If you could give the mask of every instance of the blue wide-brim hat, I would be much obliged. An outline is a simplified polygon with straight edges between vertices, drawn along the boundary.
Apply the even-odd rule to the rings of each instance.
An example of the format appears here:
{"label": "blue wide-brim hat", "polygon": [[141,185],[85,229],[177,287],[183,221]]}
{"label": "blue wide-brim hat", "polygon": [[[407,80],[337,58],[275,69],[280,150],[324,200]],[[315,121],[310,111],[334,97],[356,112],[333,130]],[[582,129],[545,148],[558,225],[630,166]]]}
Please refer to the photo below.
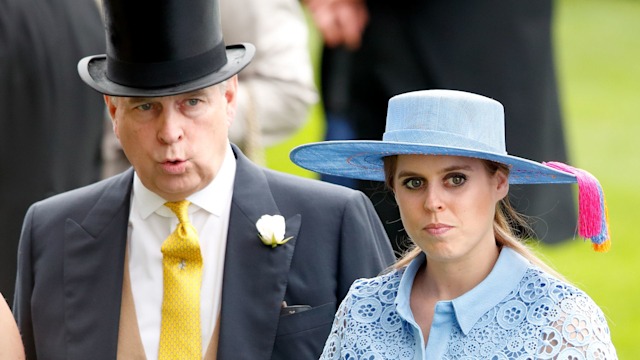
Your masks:
{"label": "blue wide-brim hat", "polygon": [[454,90],[424,90],[397,95],[389,100],[386,127],[382,141],[367,140],[328,141],[301,145],[292,150],[290,156],[294,163],[306,169],[325,174],[368,180],[385,181],[383,160],[385,156],[408,154],[462,156],[490,160],[507,165],[511,168],[509,182],[514,184],[561,183],[576,183],[575,176],[552,168],[538,162],[510,155],[506,152],[504,118],[504,107],[497,101],[480,95]]}
{"label": "blue wide-brim hat", "polygon": [[[383,159],[388,156],[413,154],[461,156],[488,160],[507,165],[510,169],[509,184],[579,183],[581,201],[584,197],[599,193],[602,200],[599,205],[591,202],[589,207],[599,207],[587,215],[583,210],[580,225],[583,229],[582,236],[591,238],[595,243],[602,244],[608,236],[606,227],[600,223],[606,223],[603,195],[596,178],[584,171],[556,162],[543,163],[507,154],[505,140],[504,108],[498,101],[476,94],[453,90],[423,90],[398,95],[389,99],[385,132],[381,141],[369,140],[326,141],[301,145],[291,150],[290,157],[293,162],[303,168],[319,173],[358,179],[385,181]],[[593,230],[584,230],[593,223],[595,217],[597,223]],[[595,184],[598,186],[580,186],[582,184]]]}

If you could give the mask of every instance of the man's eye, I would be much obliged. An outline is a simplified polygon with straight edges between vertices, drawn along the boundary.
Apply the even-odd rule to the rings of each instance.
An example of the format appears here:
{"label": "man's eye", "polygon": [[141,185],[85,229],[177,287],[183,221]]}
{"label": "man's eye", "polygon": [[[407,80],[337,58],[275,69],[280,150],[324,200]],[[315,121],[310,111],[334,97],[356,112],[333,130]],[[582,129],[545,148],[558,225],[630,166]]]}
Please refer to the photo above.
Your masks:
{"label": "man's eye", "polygon": [[187,101],[187,105],[191,106],[195,106],[199,104],[201,101],[198,99],[188,99]]}
{"label": "man's eye", "polygon": [[447,180],[446,180],[448,184],[455,187],[464,184],[466,180],[466,176],[462,174],[454,174],[447,178]]}
{"label": "man's eye", "polygon": [[416,178],[409,178],[404,181],[404,186],[409,189],[416,189],[420,188],[423,184],[423,180]]}
{"label": "man's eye", "polygon": [[137,105],[137,109],[144,111],[147,111],[152,109],[152,105],[148,103],[144,104],[142,104],[138,106]]}

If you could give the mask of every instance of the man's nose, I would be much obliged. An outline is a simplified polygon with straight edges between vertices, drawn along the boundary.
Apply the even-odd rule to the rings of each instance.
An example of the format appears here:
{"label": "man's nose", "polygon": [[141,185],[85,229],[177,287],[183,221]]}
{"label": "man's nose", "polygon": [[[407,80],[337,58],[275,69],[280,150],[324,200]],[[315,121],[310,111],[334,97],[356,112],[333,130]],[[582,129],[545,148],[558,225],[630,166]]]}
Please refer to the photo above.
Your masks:
{"label": "man's nose", "polygon": [[160,123],[157,135],[159,141],[165,144],[171,144],[180,141],[184,137],[183,120],[180,115],[180,114],[175,111],[171,110],[164,110],[161,116]]}

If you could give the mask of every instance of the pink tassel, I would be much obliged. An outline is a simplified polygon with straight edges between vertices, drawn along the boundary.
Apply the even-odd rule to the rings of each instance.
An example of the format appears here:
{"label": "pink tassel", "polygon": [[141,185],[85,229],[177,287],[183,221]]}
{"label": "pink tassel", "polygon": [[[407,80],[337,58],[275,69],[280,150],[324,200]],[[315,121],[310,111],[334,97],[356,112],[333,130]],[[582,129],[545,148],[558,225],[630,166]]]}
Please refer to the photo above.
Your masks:
{"label": "pink tassel", "polygon": [[572,174],[576,177],[578,185],[579,217],[578,232],[581,237],[588,238],[592,241],[594,249],[599,252],[605,252],[609,250],[610,246],[608,219],[607,209],[602,189],[597,179],[591,174],[584,170],[576,168],[560,162],[546,162],[542,164],[555,169]]}

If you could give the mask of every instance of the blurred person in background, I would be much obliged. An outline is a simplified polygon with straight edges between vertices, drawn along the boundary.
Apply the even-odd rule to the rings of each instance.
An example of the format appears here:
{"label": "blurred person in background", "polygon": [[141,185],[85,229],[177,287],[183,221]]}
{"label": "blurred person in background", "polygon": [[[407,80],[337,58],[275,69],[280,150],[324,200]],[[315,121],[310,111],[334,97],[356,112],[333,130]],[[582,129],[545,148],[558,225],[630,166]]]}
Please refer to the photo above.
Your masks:
{"label": "blurred person in background", "polygon": [[0,225],[4,231],[0,243],[0,290],[11,305],[16,273],[16,254],[22,221],[29,205],[40,199],[99,180],[101,163],[100,150],[103,128],[93,120],[102,118],[105,106],[100,95],[88,88],[77,76],[76,62],[84,56],[105,50],[104,32],[96,3],[92,0],[0,0],[0,200]]}
{"label": "blurred person in background", "polygon": [[[305,124],[310,107],[317,101],[317,93],[313,78],[313,71],[309,53],[308,28],[299,0],[221,0],[220,5],[223,34],[229,43],[249,42],[256,46],[256,53],[252,62],[238,76],[242,86],[239,90],[237,116],[229,131],[230,140],[239,146],[248,157],[258,164],[265,164],[265,149],[289,138]],[[108,177],[122,171],[130,166],[116,138],[111,130],[111,120],[107,118],[103,152],[104,162],[103,177]]]}
{"label": "blurred person in background", "polygon": [[13,360],[20,360],[25,359],[24,351],[20,335],[14,319],[7,303],[2,296],[0,300],[0,359]]}
{"label": "blurred person in background", "polygon": [[[384,130],[387,99],[397,94],[413,90],[434,88],[463,90],[482,94],[500,101],[507,108],[506,141],[512,154],[535,160],[550,159],[566,162],[567,154],[554,63],[552,41],[553,0],[528,0],[515,2],[502,0],[456,1],[437,0],[433,1],[408,0],[390,1],[344,0],[305,0],[325,41],[322,63],[321,85],[323,102],[329,115],[340,115],[329,119],[327,126],[330,131],[328,139],[379,139]],[[510,195],[512,203],[518,211],[531,217],[533,231],[522,235],[538,238],[547,243],[557,243],[575,236],[575,203],[571,188],[566,185],[541,186],[531,185],[525,187],[513,186]],[[351,185],[370,195],[396,249],[404,248],[406,234],[399,219],[399,213],[393,197],[379,182],[359,181]]]}

